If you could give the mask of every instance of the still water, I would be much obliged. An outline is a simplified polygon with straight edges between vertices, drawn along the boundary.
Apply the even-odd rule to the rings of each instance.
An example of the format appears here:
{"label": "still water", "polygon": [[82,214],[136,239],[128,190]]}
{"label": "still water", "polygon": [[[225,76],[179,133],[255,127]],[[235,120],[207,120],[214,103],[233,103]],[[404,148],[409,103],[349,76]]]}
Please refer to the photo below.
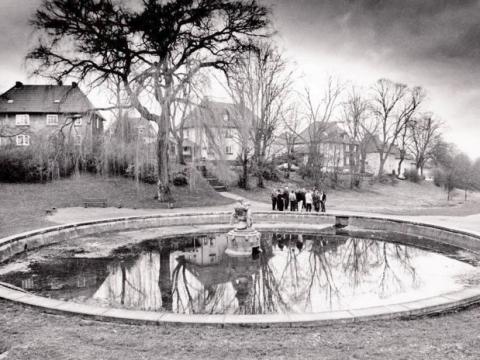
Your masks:
{"label": "still water", "polygon": [[429,297],[461,289],[477,274],[476,261],[459,261],[460,252],[452,248],[441,253],[394,243],[332,235],[319,235],[276,233],[262,233],[262,252],[256,256],[245,258],[231,258],[224,254],[227,242],[225,234],[207,234],[200,236],[146,241],[139,244],[116,249],[111,256],[100,258],[71,257],[63,258],[47,258],[30,262],[27,271],[13,271],[0,275],[0,281],[8,282],[31,292],[53,298],[101,306],[189,314],[246,314],[307,313],[385,305]]}

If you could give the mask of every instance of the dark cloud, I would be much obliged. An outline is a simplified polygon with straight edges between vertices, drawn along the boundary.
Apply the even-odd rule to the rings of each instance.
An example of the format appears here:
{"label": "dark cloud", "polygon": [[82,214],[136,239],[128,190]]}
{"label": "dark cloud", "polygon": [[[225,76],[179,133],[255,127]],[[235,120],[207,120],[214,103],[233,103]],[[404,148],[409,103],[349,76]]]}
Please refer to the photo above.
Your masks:
{"label": "dark cloud", "polygon": [[328,33],[330,40],[336,43],[355,43],[360,47],[376,48],[380,52],[385,49],[395,52],[396,57],[417,56],[439,60],[443,57],[472,61],[480,58],[480,6],[478,0],[323,0],[309,0],[292,1],[282,0],[274,5],[275,10],[282,13],[281,18],[286,17],[310,27],[312,33]]}

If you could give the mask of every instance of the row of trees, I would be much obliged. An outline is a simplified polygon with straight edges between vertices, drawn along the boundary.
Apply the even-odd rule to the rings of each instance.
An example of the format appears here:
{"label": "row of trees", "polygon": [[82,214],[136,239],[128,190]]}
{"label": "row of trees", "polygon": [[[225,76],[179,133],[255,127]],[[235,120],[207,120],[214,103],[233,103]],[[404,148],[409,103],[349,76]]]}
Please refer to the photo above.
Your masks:
{"label": "row of trees", "polygon": [[[241,149],[242,183],[248,186],[248,173],[253,170],[259,187],[263,187],[264,170],[274,141],[281,140],[287,153],[289,167],[300,143],[308,147],[307,163],[317,184],[322,180],[325,159],[321,146],[326,128],[333,120],[342,121],[357,150],[350,154],[350,172],[355,175],[364,171],[367,147],[373,144],[379,156],[378,176],[383,176],[385,163],[395,147],[399,147],[401,156],[399,171],[407,154],[413,154],[418,171],[422,173],[427,161],[433,159],[435,150],[439,150],[441,122],[422,109],[426,91],[419,87],[411,87],[385,79],[379,80],[368,90],[351,87],[333,78],[329,79],[322,95],[314,96],[309,88],[300,93],[294,91],[293,73],[280,51],[264,39],[271,34],[270,10],[255,0],[178,0],[174,1],[144,0],[138,7],[119,0],[46,0],[31,20],[39,36],[39,43],[27,56],[35,65],[35,73],[50,76],[58,81],[66,77],[73,77],[96,86],[108,84],[119,94],[114,106],[121,119],[124,109],[134,109],[158,130],[156,145],[156,168],[158,172],[158,200],[170,201],[170,169],[169,136],[175,137],[179,150],[179,161],[183,162],[183,124],[193,105],[199,105],[202,94],[213,74],[222,74],[222,82],[239,112],[233,118],[237,131],[236,137]],[[308,126],[306,137],[299,131]],[[447,161],[441,164],[447,169]]]}

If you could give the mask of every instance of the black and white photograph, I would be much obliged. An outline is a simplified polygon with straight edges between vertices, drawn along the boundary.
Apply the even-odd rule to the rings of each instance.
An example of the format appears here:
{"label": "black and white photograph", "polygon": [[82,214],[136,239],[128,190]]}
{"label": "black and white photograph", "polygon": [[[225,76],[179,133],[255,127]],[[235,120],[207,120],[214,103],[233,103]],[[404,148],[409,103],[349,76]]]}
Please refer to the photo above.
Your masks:
{"label": "black and white photograph", "polygon": [[335,360],[480,360],[480,0],[0,0],[0,360],[316,359]]}

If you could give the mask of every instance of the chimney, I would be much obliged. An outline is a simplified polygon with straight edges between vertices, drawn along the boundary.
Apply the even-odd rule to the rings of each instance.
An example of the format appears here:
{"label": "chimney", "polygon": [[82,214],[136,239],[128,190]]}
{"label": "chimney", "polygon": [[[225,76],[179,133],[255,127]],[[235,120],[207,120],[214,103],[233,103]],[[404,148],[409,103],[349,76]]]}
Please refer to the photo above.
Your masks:
{"label": "chimney", "polygon": [[22,87],[23,85],[23,83],[19,81],[18,80],[15,84],[15,87],[18,88]]}
{"label": "chimney", "polygon": [[72,88],[76,88],[78,85],[78,83],[76,82],[72,82]]}

